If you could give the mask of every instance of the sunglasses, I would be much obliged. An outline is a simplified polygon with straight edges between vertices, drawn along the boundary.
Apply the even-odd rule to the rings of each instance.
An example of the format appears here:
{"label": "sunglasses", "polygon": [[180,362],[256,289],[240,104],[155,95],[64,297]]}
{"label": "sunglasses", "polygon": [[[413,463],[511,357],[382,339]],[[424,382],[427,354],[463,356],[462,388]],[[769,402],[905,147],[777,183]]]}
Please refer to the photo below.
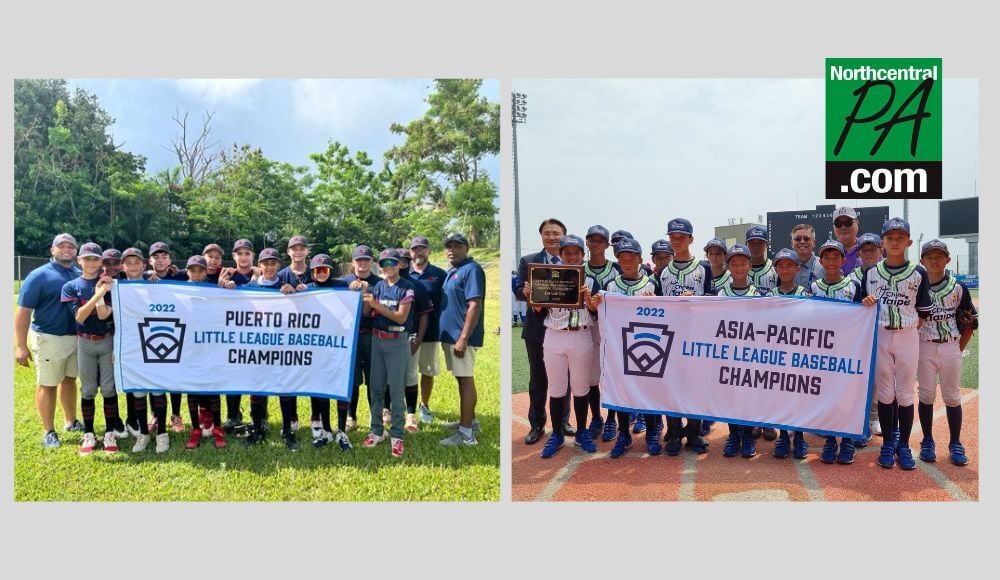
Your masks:
{"label": "sunglasses", "polygon": [[798,236],[793,238],[793,241],[798,242],[807,242],[811,240],[812,240],[812,238],[807,236]]}
{"label": "sunglasses", "polygon": [[853,224],[853,220],[849,219],[845,220],[838,220],[833,223],[837,227],[849,227]]}
{"label": "sunglasses", "polygon": [[330,268],[326,266],[317,266],[313,268],[313,272],[318,273],[330,272]]}

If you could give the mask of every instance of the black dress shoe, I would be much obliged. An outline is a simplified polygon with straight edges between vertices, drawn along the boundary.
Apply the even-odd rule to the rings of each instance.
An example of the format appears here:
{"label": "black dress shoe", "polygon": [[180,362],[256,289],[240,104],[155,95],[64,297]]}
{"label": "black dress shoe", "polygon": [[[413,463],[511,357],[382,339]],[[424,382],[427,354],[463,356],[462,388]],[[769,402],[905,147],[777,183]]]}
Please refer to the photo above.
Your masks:
{"label": "black dress shoe", "polygon": [[570,423],[566,422],[564,425],[564,435],[571,436],[572,436],[576,435],[577,431],[575,427],[573,427]]}
{"label": "black dress shoe", "polygon": [[544,434],[544,428],[532,428],[529,432],[524,439],[525,444],[532,445],[538,442]]}

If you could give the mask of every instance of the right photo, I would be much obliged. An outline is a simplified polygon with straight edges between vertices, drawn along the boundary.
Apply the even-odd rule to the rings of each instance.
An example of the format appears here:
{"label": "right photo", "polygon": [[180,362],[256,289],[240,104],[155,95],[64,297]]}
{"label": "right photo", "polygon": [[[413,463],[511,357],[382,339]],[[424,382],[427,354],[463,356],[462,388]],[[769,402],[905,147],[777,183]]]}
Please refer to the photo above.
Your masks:
{"label": "right photo", "polygon": [[514,239],[504,242],[511,272],[512,499],[516,501],[979,502],[979,80],[943,78],[938,68],[899,70],[893,81],[862,80],[863,67],[848,70],[829,66],[826,79],[514,79],[511,101]]}

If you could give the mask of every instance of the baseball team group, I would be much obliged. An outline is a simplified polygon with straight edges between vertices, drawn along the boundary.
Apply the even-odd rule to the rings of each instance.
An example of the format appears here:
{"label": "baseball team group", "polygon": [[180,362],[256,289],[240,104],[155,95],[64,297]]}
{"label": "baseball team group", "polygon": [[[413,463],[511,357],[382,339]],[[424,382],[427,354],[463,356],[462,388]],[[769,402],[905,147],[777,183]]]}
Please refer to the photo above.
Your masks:
{"label": "baseball team group", "polygon": [[[91,455],[99,443],[94,429],[97,392],[101,394],[106,427],[101,445],[106,453],[117,453],[120,440],[134,438],[133,453],[143,453],[152,442],[156,454],[170,450],[169,430],[189,433],[184,447],[192,451],[209,438],[217,449],[227,446],[227,436],[241,435],[246,446],[261,444],[269,431],[267,395],[249,395],[250,423],[244,422],[241,394],[226,394],[226,418],[223,422],[221,394],[186,392],[189,426],[184,423],[182,399],[183,374],[178,374],[176,385],[155,385],[167,392],[126,392],[126,416],[121,418],[114,376],[114,320],[110,292],[117,280],[184,282],[233,289],[244,285],[288,294],[325,288],[362,292],[362,315],[358,327],[356,360],[351,401],[337,401],[337,428],[331,425],[330,398],[310,397],[312,445],[319,448],[335,441],[342,452],[353,449],[348,433],[356,429],[360,386],[366,384],[372,422],[361,446],[371,449],[387,439],[392,457],[404,456],[404,435],[435,421],[430,406],[435,376],[440,375],[438,350],[443,351],[446,368],[457,378],[461,420],[444,424],[456,431],[439,443],[448,446],[477,446],[475,363],[477,350],[483,346],[485,271],[469,254],[469,243],[463,234],[453,233],[443,239],[448,270],[429,263],[430,241],[419,234],[408,241],[408,248],[387,248],[376,255],[366,244],[354,247],[349,271],[337,278],[339,267],[326,253],[310,254],[310,243],[301,235],[292,236],[287,243],[288,266],[282,267],[283,256],[276,248],[264,248],[257,254],[251,241],[239,238],[230,251],[236,267],[223,267],[223,248],[212,242],[178,268],[167,242],[151,244],[148,259],[139,248],[103,249],[96,243],[79,244],[71,234],[61,233],[52,240],[50,261],[32,271],[21,284],[15,316],[16,363],[36,367],[35,405],[43,427],[43,446],[53,449],[62,445],[54,425],[57,399],[62,407],[66,431],[82,432],[81,455]],[[299,450],[296,396],[279,396],[282,441],[289,450]]]}
{"label": "baseball team group", "polygon": [[[712,420],[608,410],[604,416],[601,405],[598,306],[608,293],[630,296],[815,296],[880,306],[877,319],[874,388],[867,438],[824,437],[819,459],[826,464],[853,464],[856,449],[871,444],[873,435],[883,437],[877,464],[884,468],[916,469],[910,442],[916,412],[920,425],[919,459],[932,463],[938,458],[932,431],[934,402],[939,389],[945,406],[949,434],[948,459],[959,467],[969,462],[961,440],[962,416],[960,387],[963,351],[978,325],[978,314],[967,288],[947,268],[952,257],[946,244],[935,238],[919,247],[919,262],[909,259],[907,249],[913,244],[908,221],[895,217],[885,221],[879,233],[860,233],[856,209],[842,206],[832,213],[834,239],[824,241],[816,251],[815,229],[809,224],[797,224],[790,233],[789,246],[770,252],[768,230],[752,225],[746,232],[746,245],[713,238],[703,245],[704,258],[695,255],[694,228],[689,220],[678,217],[667,222],[667,238],[651,243],[651,264],[644,263],[642,246],[627,230],[612,232],[600,225],[591,226],[584,237],[570,234],[560,219],[545,219],[538,229],[544,249],[522,257],[512,284],[513,299],[524,305],[531,295],[530,264],[567,264],[584,266],[583,308],[513,308],[513,326],[520,326],[529,364],[529,431],[523,442],[531,446],[543,440],[547,421],[552,427],[540,453],[545,459],[558,453],[570,435],[582,453],[596,453],[599,442],[611,443],[610,459],[622,457],[633,444],[633,434],[644,434],[648,454],[678,456],[685,447],[696,454],[708,453]],[[758,440],[773,441],[773,457],[805,459],[811,450],[803,432],[730,424],[722,456],[751,458],[757,455]],[[614,261],[605,255],[612,247]]]}

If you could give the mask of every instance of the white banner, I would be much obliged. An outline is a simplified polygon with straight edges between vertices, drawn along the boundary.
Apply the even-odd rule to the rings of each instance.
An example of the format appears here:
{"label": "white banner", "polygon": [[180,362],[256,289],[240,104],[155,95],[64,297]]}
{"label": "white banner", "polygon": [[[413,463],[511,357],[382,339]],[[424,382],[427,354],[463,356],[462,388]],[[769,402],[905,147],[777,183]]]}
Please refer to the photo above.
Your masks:
{"label": "white banner", "polygon": [[601,384],[603,406],[622,411],[675,415],[812,432],[838,436],[860,436],[867,433],[869,406],[873,390],[876,308],[828,299],[804,297],[638,297],[606,294],[600,308],[602,373]]}
{"label": "white banner", "polygon": [[355,291],[319,289],[287,295],[270,290],[239,288],[230,290],[204,285],[163,281],[155,283],[116,281],[112,298],[115,324],[115,380],[118,391],[135,391],[234,394],[285,394],[351,400],[357,331],[361,308],[361,294]]}

